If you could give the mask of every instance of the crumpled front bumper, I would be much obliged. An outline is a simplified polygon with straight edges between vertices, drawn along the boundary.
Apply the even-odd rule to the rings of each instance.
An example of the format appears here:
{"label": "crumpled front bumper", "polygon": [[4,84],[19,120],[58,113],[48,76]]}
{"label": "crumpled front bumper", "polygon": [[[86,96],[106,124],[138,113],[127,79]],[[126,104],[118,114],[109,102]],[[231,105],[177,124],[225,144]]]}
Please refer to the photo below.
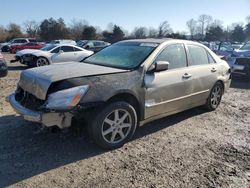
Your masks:
{"label": "crumpled front bumper", "polygon": [[34,111],[24,107],[15,99],[15,93],[13,93],[6,98],[7,102],[9,102],[13,109],[25,119],[25,120],[33,122],[40,123],[48,127],[53,126],[57,126],[60,128],[66,128],[71,126],[71,120],[73,116],[71,113],[67,112],[60,113],[52,112],[47,113],[38,111]]}
{"label": "crumpled front bumper", "polygon": [[40,117],[42,116],[40,112],[33,111],[28,109],[24,107],[17,101],[16,102],[15,95],[14,93],[12,94],[6,98],[7,100],[15,111],[22,116],[23,116],[24,119],[29,121],[41,123],[42,118]]}

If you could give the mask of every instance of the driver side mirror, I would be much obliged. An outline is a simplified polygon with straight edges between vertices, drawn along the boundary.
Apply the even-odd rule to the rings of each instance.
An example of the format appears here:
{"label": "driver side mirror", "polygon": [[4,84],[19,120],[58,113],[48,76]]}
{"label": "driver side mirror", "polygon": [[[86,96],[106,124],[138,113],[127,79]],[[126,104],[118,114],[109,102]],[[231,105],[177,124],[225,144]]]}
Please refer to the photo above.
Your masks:
{"label": "driver side mirror", "polygon": [[59,50],[59,54],[63,53],[64,51],[63,50]]}
{"label": "driver side mirror", "polygon": [[168,70],[169,66],[169,62],[167,61],[156,61],[155,64],[153,64],[149,70],[151,71],[158,72]]}

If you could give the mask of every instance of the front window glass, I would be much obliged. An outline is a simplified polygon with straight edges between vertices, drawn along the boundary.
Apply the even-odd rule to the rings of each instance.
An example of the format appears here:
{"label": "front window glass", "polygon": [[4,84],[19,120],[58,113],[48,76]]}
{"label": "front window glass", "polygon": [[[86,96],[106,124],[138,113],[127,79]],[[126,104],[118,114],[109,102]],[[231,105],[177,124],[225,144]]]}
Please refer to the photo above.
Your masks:
{"label": "front window glass", "polygon": [[141,64],[152,52],[158,45],[157,43],[153,43],[147,42],[146,43],[140,42],[121,42],[110,46],[100,51],[86,59],[84,62],[105,66],[114,67],[124,69],[131,69],[135,68]]}
{"label": "front window glass", "polygon": [[36,39],[29,39],[29,41],[34,43],[37,42]]}
{"label": "front window glass", "polygon": [[60,49],[60,47],[59,47],[55,48],[55,49],[50,52],[52,53],[59,53]]}
{"label": "front window glass", "polygon": [[21,39],[19,43],[27,43],[27,40],[23,39],[22,40]]}
{"label": "front window glass", "polygon": [[185,51],[183,44],[173,44],[168,46],[160,53],[160,54],[156,59],[156,61],[167,61],[169,64],[169,68],[167,69],[174,69],[179,68],[186,67],[187,64],[186,60],[186,56]]}

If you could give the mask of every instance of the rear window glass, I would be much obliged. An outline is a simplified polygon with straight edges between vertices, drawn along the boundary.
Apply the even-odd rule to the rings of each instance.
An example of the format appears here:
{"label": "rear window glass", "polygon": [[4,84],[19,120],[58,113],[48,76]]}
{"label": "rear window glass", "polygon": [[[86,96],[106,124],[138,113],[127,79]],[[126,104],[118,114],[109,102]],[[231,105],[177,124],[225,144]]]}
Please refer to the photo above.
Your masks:
{"label": "rear window glass", "polygon": [[202,65],[209,64],[208,59],[207,53],[205,49],[199,46],[193,45],[186,45],[188,46],[189,54],[189,65],[191,66],[198,65]]}

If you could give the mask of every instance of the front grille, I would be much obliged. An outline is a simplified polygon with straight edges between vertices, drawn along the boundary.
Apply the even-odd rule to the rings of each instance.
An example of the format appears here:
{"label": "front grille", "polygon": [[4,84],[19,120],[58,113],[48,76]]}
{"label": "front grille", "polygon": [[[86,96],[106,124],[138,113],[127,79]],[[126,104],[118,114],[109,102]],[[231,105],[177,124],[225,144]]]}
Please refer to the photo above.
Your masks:
{"label": "front grille", "polygon": [[39,107],[45,103],[45,101],[37,98],[35,96],[31,94],[19,87],[16,91],[15,95],[15,99],[23,106],[26,108],[27,108],[31,110],[35,110],[35,111],[39,110]]}

